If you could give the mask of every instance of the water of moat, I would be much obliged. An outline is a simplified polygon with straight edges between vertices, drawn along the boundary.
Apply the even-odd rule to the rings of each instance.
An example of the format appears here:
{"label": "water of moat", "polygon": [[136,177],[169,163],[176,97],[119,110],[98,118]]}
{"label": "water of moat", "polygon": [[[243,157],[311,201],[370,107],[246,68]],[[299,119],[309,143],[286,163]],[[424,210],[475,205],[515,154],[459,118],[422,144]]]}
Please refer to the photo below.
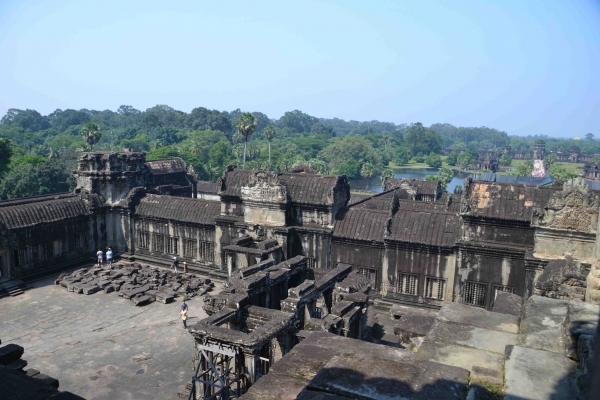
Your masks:
{"label": "water of moat", "polygon": [[[393,169],[394,174],[394,178],[416,178],[425,179],[426,176],[431,175],[436,175],[440,169],[434,168],[417,168],[403,167]],[[453,179],[448,183],[448,191],[452,194],[457,185],[463,185],[466,177],[472,176],[472,173],[456,172],[455,170]],[[381,193],[382,191],[380,175],[377,175],[370,178],[368,182],[368,190],[375,193]],[[350,185],[352,190],[359,190],[364,191],[367,186],[367,180],[361,178],[357,179],[350,179]]]}

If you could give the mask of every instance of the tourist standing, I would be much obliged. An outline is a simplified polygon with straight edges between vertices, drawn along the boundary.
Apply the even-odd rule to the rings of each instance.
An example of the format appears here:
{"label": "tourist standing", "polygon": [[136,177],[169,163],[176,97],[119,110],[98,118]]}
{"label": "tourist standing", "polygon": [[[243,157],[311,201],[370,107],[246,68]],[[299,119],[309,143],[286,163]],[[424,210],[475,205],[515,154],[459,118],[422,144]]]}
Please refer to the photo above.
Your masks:
{"label": "tourist standing", "polygon": [[187,274],[187,262],[184,261],[183,264],[183,273],[186,274]]}
{"label": "tourist standing", "polygon": [[177,257],[174,257],[173,263],[172,266],[174,268],[175,274],[177,274],[177,270],[178,262],[179,262]]}
{"label": "tourist standing", "polygon": [[99,249],[96,254],[97,256],[97,266],[100,267],[103,265],[103,255],[104,253]]}
{"label": "tourist standing", "polygon": [[188,316],[188,307],[185,301],[185,299],[184,298],[180,307],[180,315],[183,322],[184,329],[187,329],[186,320],[187,322]]}
{"label": "tourist standing", "polygon": [[106,253],[107,263],[109,267],[112,267],[112,263],[113,255],[112,249],[109,247]]}

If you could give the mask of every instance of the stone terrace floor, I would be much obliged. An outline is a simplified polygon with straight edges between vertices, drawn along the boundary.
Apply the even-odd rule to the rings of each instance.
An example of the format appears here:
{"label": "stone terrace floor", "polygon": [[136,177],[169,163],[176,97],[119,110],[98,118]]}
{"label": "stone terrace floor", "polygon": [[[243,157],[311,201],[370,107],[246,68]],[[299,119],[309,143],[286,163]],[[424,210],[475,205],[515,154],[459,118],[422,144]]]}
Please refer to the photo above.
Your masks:
{"label": "stone terrace floor", "polygon": [[[33,368],[60,381],[60,390],[66,390],[89,399],[176,399],[178,389],[192,377],[193,338],[183,327],[179,314],[180,297],[170,304],[156,302],[138,308],[129,300],[119,297],[117,292],[106,294],[102,291],[91,295],[77,294],[53,284],[52,277],[29,284],[31,288],[19,296],[0,299],[0,337],[3,345],[12,343],[25,347],[25,352],[22,358],[29,363],[25,369]],[[202,295],[188,300],[190,325],[207,316],[202,309]],[[216,282],[212,293],[218,293],[223,287]]]}

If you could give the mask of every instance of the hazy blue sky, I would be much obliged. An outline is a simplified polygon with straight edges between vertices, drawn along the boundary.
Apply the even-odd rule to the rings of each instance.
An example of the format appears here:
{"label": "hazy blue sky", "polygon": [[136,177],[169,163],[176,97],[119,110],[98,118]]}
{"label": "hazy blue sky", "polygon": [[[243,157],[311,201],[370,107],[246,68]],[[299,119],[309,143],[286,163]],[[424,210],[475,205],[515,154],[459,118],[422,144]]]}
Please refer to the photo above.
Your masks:
{"label": "hazy blue sky", "polygon": [[33,108],[46,115],[57,108],[117,109],[123,103],[142,110],[161,103],[188,112],[199,106],[221,110],[261,111],[277,119],[286,111],[297,109],[319,117],[431,124],[440,121],[462,126],[489,126],[519,135],[581,136],[590,131],[600,137],[600,5],[598,0],[442,1],[310,1],[98,0],[0,0],[0,115],[10,108]]}

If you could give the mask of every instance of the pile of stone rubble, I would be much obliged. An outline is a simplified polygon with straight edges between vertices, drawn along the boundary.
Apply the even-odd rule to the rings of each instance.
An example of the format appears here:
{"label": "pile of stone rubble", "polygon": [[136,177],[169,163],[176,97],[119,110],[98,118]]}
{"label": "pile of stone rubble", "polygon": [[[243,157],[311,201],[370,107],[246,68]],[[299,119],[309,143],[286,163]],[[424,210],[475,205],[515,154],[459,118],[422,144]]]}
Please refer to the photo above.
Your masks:
{"label": "pile of stone rubble", "polygon": [[194,274],[176,274],[171,271],[143,265],[137,263],[121,264],[101,267],[81,268],[69,273],[63,273],[53,282],[57,285],[61,285],[69,291],[76,293],[89,295],[101,291],[107,293],[118,292],[119,296],[131,300],[137,307],[155,301],[159,301],[166,304],[172,302],[176,296],[188,298],[204,294],[211,290],[214,284],[210,279],[201,277]]}

